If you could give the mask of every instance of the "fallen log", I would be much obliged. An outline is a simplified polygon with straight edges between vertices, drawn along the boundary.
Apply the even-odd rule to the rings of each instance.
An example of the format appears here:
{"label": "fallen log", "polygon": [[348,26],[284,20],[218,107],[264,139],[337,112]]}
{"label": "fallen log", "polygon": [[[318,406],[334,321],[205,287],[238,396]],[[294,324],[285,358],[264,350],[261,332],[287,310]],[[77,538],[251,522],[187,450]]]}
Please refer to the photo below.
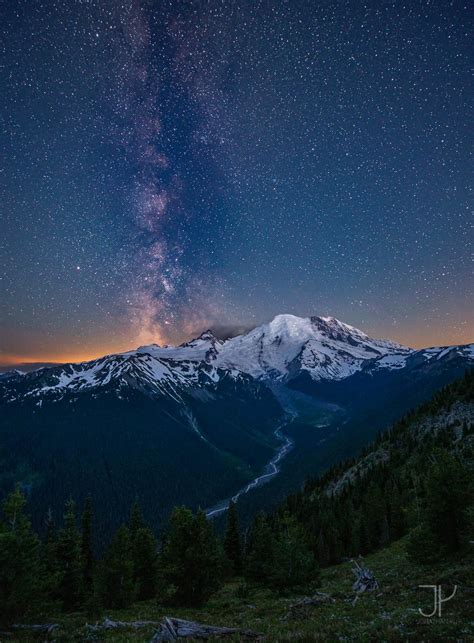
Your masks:
{"label": "fallen log", "polygon": [[60,626],[56,623],[52,623],[48,624],[13,624],[10,629],[17,630],[25,630],[37,632],[42,633],[51,633]]}
{"label": "fallen log", "polygon": [[[241,638],[254,639],[262,639],[261,635],[250,630],[215,626],[208,625],[176,618],[166,617],[161,621],[140,620],[136,621],[115,621],[106,617],[101,623],[91,624],[86,624],[86,628],[93,633],[103,630],[111,630],[123,628],[129,628],[136,629],[148,627],[158,627],[150,643],[158,643],[176,640],[182,638],[191,638],[206,639],[212,637],[222,638],[228,636],[237,635]],[[25,630],[33,632],[49,634],[61,626],[56,623],[49,623],[45,624],[12,624],[12,630]]]}
{"label": "fallen log", "polygon": [[126,628],[131,628],[136,629],[153,626],[153,627],[160,626],[162,622],[156,621],[150,621],[146,620],[142,621],[115,621],[105,617],[102,623],[91,624],[87,624],[85,627],[91,631],[109,630],[113,629]]}
{"label": "fallen log", "polygon": [[262,639],[261,635],[253,631],[236,628],[213,626],[191,621],[169,617],[165,617],[161,623],[159,628],[149,643],[161,643],[178,640],[184,638],[207,639],[211,637],[223,638],[227,636],[238,635],[240,639],[244,638],[251,639]]}

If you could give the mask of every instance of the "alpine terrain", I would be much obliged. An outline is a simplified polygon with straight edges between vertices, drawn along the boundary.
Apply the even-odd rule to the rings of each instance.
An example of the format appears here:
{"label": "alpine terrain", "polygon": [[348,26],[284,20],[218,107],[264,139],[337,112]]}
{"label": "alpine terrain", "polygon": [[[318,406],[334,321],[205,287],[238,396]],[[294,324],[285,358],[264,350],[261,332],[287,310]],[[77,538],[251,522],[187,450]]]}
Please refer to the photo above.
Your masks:
{"label": "alpine terrain", "polygon": [[[291,469],[293,484],[356,450],[393,419],[431,395],[434,390],[462,375],[474,358],[473,345],[414,350],[386,340],[373,339],[361,331],[332,317],[303,318],[284,314],[240,336],[221,341],[210,330],[177,347],[153,345],[79,364],[65,364],[25,373],[13,370],[0,378],[2,472],[0,476],[0,489],[3,495],[19,483],[29,498],[34,522],[39,525],[50,507],[57,516],[68,497],[82,498],[91,492],[105,534],[122,522],[132,501],[138,498],[154,527],[161,525],[174,505],[185,503],[195,507],[210,507],[257,480],[281,447],[295,459],[304,451],[305,466]],[[331,410],[321,447],[300,439],[294,425],[309,424],[305,412],[309,408]],[[280,478],[281,491],[285,491],[285,474]],[[284,465],[279,459],[274,474]],[[248,491],[247,502],[252,503],[252,491]],[[314,434],[312,425],[306,435]]]}

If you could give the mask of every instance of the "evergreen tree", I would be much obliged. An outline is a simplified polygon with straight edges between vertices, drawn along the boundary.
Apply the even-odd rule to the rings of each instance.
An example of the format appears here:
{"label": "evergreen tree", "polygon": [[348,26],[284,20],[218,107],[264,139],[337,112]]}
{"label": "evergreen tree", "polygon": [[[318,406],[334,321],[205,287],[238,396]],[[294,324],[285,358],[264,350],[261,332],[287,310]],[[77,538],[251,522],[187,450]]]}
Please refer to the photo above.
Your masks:
{"label": "evergreen tree", "polygon": [[156,595],[157,590],[158,572],[158,547],[156,539],[152,531],[148,527],[144,527],[137,530],[131,545],[133,565],[133,573],[136,587],[138,601],[152,598]]}
{"label": "evergreen tree", "polygon": [[381,524],[380,529],[380,534],[379,545],[382,547],[388,544],[390,540],[390,529],[387,514],[384,514]]}
{"label": "evergreen tree", "polygon": [[178,604],[200,605],[218,588],[222,580],[223,562],[223,552],[211,526],[202,511],[195,518],[190,510],[184,507],[174,508],[170,521],[170,527],[163,547],[161,559],[163,576],[166,587],[168,600]]}
{"label": "evergreen tree", "polygon": [[380,546],[382,535],[382,526],[384,517],[386,510],[381,488],[377,480],[373,480],[369,485],[364,498],[363,509],[364,516],[367,533],[366,532],[367,539],[368,551],[372,550]]}
{"label": "evergreen tree", "polygon": [[54,574],[57,570],[56,549],[57,541],[56,527],[54,521],[51,508],[49,508],[45,520],[45,537],[43,545],[45,563],[47,571]]}
{"label": "evergreen tree", "polygon": [[191,602],[197,605],[201,604],[207,600],[220,586],[223,580],[224,562],[224,553],[220,542],[214,532],[212,525],[207,519],[203,511],[199,510],[195,519],[193,534],[194,541],[193,548],[196,566],[195,573],[195,585],[194,596]]}
{"label": "evergreen tree", "polygon": [[352,534],[354,527],[355,517],[352,504],[348,498],[343,498],[337,507],[337,522],[339,526],[338,530],[340,543],[340,550],[337,555],[341,556],[350,550],[352,542]]}
{"label": "evergreen tree", "polygon": [[467,524],[467,509],[472,500],[472,480],[471,475],[463,465],[451,454],[445,451],[436,451],[434,457],[435,461],[431,468],[428,476],[425,514],[427,524],[442,545],[450,551],[454,551],[459,548],[463,540],[464,531]]}
{"label": "evergreen tree", "polygon": [[122,609],[130,606],[135,597],[135,587],[133,564],[129,529],[123,526],[118,529],[104,555],[99,567],[97,578],[97,593],[100,601],[106,608]]}
{"label": "evergreen tree", "polygon": [[417,526],[410,532],[407,544],[407,551],[409,558],[418,563],[426,564],[430,564],[440,557],[441,552],[440,548],[440,544],[437,538],[425,523]]}
{"label": "evergreen tree", "polygon": [[132,506],[130,514],[129,527],[129,531],[131,540],[133,541],[139,529],[146,527],[140,506],[137,499]]}
{"label": "evergreen tree", "polygon": [[53,517],[51,508],[49,508],[45,519],[45,538],[42,544],[42,556],[46,575],[47,585],[47,593],[53,598],[58,598],[58,587],[60,576],[57,554],[57,537],[56,528]]}
{"label": "evergreen tree", "polygon": [[134,579],[136,585],[137,599],[143,600],[156,596],[158,575],[158,547],[156,539],[152,531],[145,523],[138,501],[135,501],[131,510],[129,524],[129,528]]}
{"label": "evergreen tree", "polygon": [[304,531],[294,518],[285,513],[279,525],[279,531],[273,550],[273,564],[269,579],[270,583],[279,589],[293,588],[316,578],[316,569],[314,557],[307,544]]}
{"label": "evergreen tree", "polygon": [[232,570],[234,574],[240,574],[242,570],[242,551],[241,542],[238,525],[237,513],[235,504],[232,500],[229,504],[227,515],[227,525],[224,543],[224,548],[226,555],[232,566]]}
{"label": "evergreen tree", "polygon": [[389,500],[389,519],[390,537],[396,539],[403,535],[406,527],[402,504],[402,497],[398,486],[394,480],[392,484],[387,487],[387,497]]}
{"label": "evergreen tree", "polygon": [[64,525],[58,534],[57,547],[56,547],[58,566],[60,576],[59,581],[59,596],[62,602],[63,609],[66,611],[71,611],[78,608],[81,604],[83,589],[83,573],[81,543],[81,538],[76,525],[76,520],[75,503],[71,500],[66,503],[64,518]]}
{"label": "evergreen tree", "polygon": [[95,562],[93,553],[92,532],[93,512],[92,503],[92,499],[89,495],[85,501],[81,521],[81,547],[83,570],[84,587],[89,593],[92,588],[93,582],[93,574]]}
{"label": "evergreen tree", "polygon": [[44,523],[45,527],[45,542],[54,542],[56,535],[56,528],[53,517],[51,507],[49,507],[46,516]]}
{"label": "evergreen tree", "polygon": [[163,598],[172,601],[182,601],[186,599],[185,590],[181,587],[186,585],[186,578],[189,573],[190,561],[191,542],[194,519],[192,512],[185,507],[175,507],[170,518],[169,528],[165,536],[161,554],[161,569],[164,585],[164,593]]}
{"label": "evergreen tree", "polygon": [[351,539],[349,544],[348,551],[349,555],[356,557],[360,555],[361,549],[361,523],[360,516],[354,513],[353,526],[351,535]]}
{"label": "evergreen tree", "polygon": [[316,544],[317,558],[320,566],[323,567],[328,565],[330,560],[330,552],[326,537],[325,532],[322,527],[319,532]]}
{"label": "evergreen tree", "polygon": [[250,580],[259,582],[268,583],[268,579],[271,573],[273,562],[274,536],[269,524],[264,514],[260,514],[256,516],[249,534],[244,571],[246,577]]}
{"label": "evergreen tree", "polygon": [[3,505],[5,519],[0,525],[0,623],[8,624],[29,612],[34,612],[44,598],[44,588],[45,572],[41,562],[39,540],[32,531],[31,524],[24,512],[26,499],[18,488],[8,496]]}

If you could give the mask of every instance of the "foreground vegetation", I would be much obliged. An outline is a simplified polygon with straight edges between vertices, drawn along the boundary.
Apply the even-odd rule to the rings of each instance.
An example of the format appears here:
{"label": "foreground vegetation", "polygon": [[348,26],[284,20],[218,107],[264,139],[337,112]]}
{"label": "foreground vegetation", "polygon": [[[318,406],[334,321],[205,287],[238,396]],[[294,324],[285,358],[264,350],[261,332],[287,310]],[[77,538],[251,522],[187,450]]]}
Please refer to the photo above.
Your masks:
{"label": "foreground vegetation", "polygon": [[[93,547],[94,516],[91,501],[86,501],[79,521],[73,501],[66,504],[63,524],[57,529],[48,515],[42,539],[34,533],[25,509],[26,499],[19,488],[6,498],[0,532],[0,623],[15,638],[27,638],[32,635],[14,628],[15,624],[54,622],[61,626],[53,632],[55,640],[102,638],[150,640],[154,626],[138,630],[92,631],[85,626],[107,616],[121,621],[142,620],[159,621],[165,614],[220,625],[250,628],[276,640],[312,638],[345,640],[423,638],[464,639],[474,634],[472,616],[474,596],[474,565],[473,412],[473,373],[468,373],[462,379],[439,392],[433,399],[399,422],[358,459],[339,465],[317,480],[309,481],[300,493],[292,495],[272,515],[259,515],[248,532],[241,533],[236,506],[230,505],[224,539],[218,537],[204,515],[180,506],[173,511],[166,533],[158,540],[143,518],[138,504],[133,505],[128,522],[119,529],[99,557]],[[364,555],[379,584],[379,589],[361,595],[354,601],[353,579],[348,558]],[[426,619],[417,608],[432,612],[433,591],[420,585],[440,585],[445,597],[457,586],[455,597],[444,605],[444,613]],[[320,604],[291,610],[289,606],[302,596],[310,596],[318,590],[326,594]]]}
{"label": "foreground vegetation", "polygon": [[[323,641],[406,640],[444,641],[471,640],[474,636],[474,625],[472,612],[474,580],[474,557],[466,553],[463,557],[441,560],[429,566],[414,564],[407,555],[406,542],[403,540],[365,558],[365,563],[379,581],[379,591],[364,595],[353,605],[351,562],[346,562],[322,570],[320,580],[316,587],[309,584],[302,590],[282,594],[253,584],[249,584],[241,577],[227,583],[201,608],[167,607],[157,604],[155,600],[136,603],[124,610],[104,610],[99,617],[92,618],[81,612],[66,614],[60,612],[48,614],[48,622],[60,623],[60,628],[50,637],[57,641],[108,640],[121,641],[149,641],[155,632],[153,627],[136,630],[131,627],[115,631],[103,631],[92,635],[85,626],[106,616],[115,620],[125,621],[148,620],[158,621],[166,615],[220,625],[249,628],[263,634],[270,641],[303,640],[319,640]],[[445,593],[450,594],[455,583],[459,586],[454,598],[443,606],[442,617],[425,618],[417,612],[420,607],[424,612],[432,612],[432,591],[417,587],[426,584],[441,584]],[[315,589],[328,593],[335,600],[304,609],[292,617],[288,615],[290,606]],[[33,640],[32,633],[16,632],[13,640]]]}

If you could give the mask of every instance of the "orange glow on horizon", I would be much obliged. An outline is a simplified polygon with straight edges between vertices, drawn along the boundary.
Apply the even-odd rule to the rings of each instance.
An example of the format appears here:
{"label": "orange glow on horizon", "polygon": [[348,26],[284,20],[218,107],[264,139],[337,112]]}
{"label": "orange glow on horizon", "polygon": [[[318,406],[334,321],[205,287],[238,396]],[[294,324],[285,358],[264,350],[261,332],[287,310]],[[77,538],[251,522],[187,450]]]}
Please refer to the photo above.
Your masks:
{"label": "orange glow on horizon", "polygon": [[16,354],[0,353],[0,366],[12,365],[16,365],[24,363],[55,363],[59,364],[66,363],[78,363],[90,361],[107,355],[125,352],[134,349],[129,344],[115,345],[107,346],[105,342],[102,346],[84,348],[84,350],[54,351],[35,352],[27,354]]}
{"label": "orange glow on horizon", "polygon": [[[125,333],[120,336],[110,337],[102,336],[88,341],[84,339],[82,346],[65,336],[59,337],[55,347],[49,339],[49,345],[41,335],[31,336],[23,351],[0,352],[0,368],[35,363],[77,363],[89,361],[109,355],[131,351],[140,346],[156,343],[160,345],[170,344],[177,345],[198,335],[203,329],[188,329],[184,332],[166,335],[163,329],[149,328],[146,332],[132,333]],[[371,337],[388,339],[416,349],[434,346],[443,346],[467,344],[474,342],[474,325],[468,321],[469,315],[463,322],[458,324],[436,323],[430,324],[418,322],[410,326],[406,325],[394,326],[388,329],[383,327],[361,328]],[[34,346],[41,346],[40,350],[35,350]]]}
{"label": "orange glow on horizon", "polygon": [[43,354],[21,355],[16,355],[4,354],[0,356],[0,366],[13,365],[18,365],[24,363],[55,363],[59,364],[68,363],[78,363],[90,361],[104,356],[110,354],[125,352],[131,349],[124,348],[115,350],[102,350],[73,353],[59,353]]}

